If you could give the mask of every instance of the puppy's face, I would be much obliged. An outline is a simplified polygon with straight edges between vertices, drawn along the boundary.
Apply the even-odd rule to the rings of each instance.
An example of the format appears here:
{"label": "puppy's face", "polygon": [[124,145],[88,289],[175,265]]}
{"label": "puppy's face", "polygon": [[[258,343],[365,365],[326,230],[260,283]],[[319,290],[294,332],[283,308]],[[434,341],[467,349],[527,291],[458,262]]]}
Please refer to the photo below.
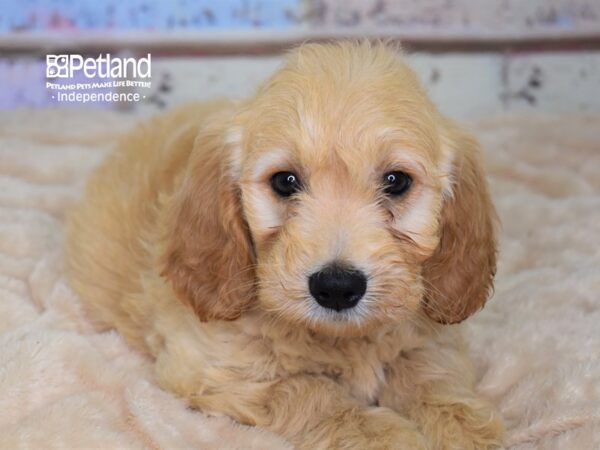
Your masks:
{"label": "puppy's face", "polygon": [[261,306],[283,318],[315,329],[337,334],[364,333],[377,324],[411,319],[420,308],[424,292],[421,266],[439,244],[439,223],[444,195],[451,195],[450,169],[453,154],[441,144],[435,112],[409,69],[397,61],[390,67],[364,67],[360,57],[348,60],[346,55],[324,61],[310,60],[311,54],[300,57],[272,79],[245,112],[241,149],[233,163],[241,187],[244,212],[256,250],[258,297]]}
{"label": "puppy's face", "polygon": [[250,307],[260,308],[287,322],[317,331],[342,336],[365,334],[379,325],[414,320],[427,316],[441,323],[459,322],[484,305],[491,288],[495,265],[494,212],[478,160],[477,143],[435,110],[412,72],[395,52],[381,45],[344,43],[304,46],[291,55],[287,63],[237,114],[225,130],[207,128],[198,138],[185,181],[171,203],[172,222],[164,272],[181,298],[192,305],[202,320],[235,319]]}

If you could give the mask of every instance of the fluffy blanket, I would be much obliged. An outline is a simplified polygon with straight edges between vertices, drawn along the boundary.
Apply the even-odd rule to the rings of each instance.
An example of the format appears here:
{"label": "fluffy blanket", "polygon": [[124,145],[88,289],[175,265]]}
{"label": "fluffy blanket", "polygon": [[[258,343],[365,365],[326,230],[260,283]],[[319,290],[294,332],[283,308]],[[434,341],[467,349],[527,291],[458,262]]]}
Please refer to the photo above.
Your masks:
{"label": "fluffy blanket", "polygon": [[[265,430],[241,426],[224,417],[212,417],[187,409],[184,402],[154,385],[149,362],[129,348],[115,332],[96,333],[83,317],[77,296],[70,290],[62,272],[63,222],[66,210],[81,194],[85,177],[120,135],[137,119],[110,111],[43,111],[0,112],[0,445],[1,449],[32,448],[148,448],[256,449],[287,448],[287,444]],[[600,117],[502,117],[477,123],[474,127],[484,146],[493,192],[502,222],[501,252],[495,297],[483,311],[467,322],[466,328],[479,375],[479,389],[499,405],[508,426],[507,447],[513,449],[600,449],[600,141]]]}

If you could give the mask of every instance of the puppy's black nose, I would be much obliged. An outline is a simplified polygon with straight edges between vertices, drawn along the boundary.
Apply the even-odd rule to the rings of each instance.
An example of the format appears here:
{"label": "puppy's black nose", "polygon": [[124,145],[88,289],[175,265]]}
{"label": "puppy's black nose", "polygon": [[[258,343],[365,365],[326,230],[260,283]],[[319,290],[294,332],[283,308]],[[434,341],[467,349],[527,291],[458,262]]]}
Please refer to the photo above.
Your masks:
{"label": "puppy's black nose", "polygon": [[313,274],[309,278],[309,290],[311,294],[321,306],[339,311],[349,308],[354,307],[365,294],[367,286],[367,280],[364,274],[355,268],[332,264]]}

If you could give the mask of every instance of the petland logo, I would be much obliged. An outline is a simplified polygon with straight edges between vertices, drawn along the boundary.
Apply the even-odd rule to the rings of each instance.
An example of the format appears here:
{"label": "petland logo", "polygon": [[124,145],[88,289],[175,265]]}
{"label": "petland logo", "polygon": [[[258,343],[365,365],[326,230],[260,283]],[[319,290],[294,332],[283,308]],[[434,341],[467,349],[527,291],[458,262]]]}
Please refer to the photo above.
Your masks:
{"label": "petland logo", "polygon": [[78,74],[82,74],[87,78],[110,78],[114,79],[131,78],[151,78],[151,55],[149,54],[144,58],[126,58],[114,57],[107,53],[96,58],[89,57],[85,58],[81,55],[77,54],[46,55],[46,78],[72,78]]}
{"label": "petland logo", "polygon": [[60,103],[77,103],[105,105],[113,103],[132,103],[142,101],[148,97],[151,86],[151,54],[144,58],[122,57],[114,57],[107,53],[94,58],[90,57],[85,58],[81,55],[77,54],[46,55],[46,88],[52,101]]}

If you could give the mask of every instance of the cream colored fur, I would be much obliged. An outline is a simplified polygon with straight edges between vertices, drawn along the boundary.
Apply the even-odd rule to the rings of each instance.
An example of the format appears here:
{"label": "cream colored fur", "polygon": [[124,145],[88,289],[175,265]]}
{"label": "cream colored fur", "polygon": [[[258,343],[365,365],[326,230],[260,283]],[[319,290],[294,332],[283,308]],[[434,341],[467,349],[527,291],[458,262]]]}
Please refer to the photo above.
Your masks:
{"label": "cream colored fur", "polygon": [[[111,441],[115,446],[202,447],[251,447],[253,437],[222,424],[217,436],[205,430],[218,428],[217,422],[206,422],[201,415],[185,411],[181,404],[142,381],[152,377],[148,366],[127,349],[113,333],[94,333],[78,312],[78,299],[70,293],[60,276],[61,216],[77,191],[72,184],[81,179],[81,168],[94,164],[102,152],[81,151],[102,142],[107,129],[119,128],[124,118],[101,114],[31,113],[3,115],[0,124],[2,135],[2,183],[6,188],[2,197],[2,274],[2,375],[0,389],[3,398],[2,447],[35,446],[55,447],[64,442],[79,446],[107,445]],[[516,448],[595,448],[597,441],[598,361],[592,356],[598,343],[594,333],[598,312],[593,269],[598,263],[592,248],[584,243],[598,239],[594,226],[598,187],[593,176],[599,165],[593,131],[598,127],[597,119],[583,117],[576,120],[513,120],[494,123],[479,129],[490,152],[495,191],[505,225],[503,236],[505,247],[497,291],[498,301],[469,323],[469,346],[474,348],[482,390],[495,399],[509,423],[509,442]],[[255,439],[256,449],[278,445],[264,435]],[[524,230],[537,230],[524,241]],[[564,302],[566,292],[573,300]]]}
{"label": "cream colored fur", "polygon": [[[85,197],[70,217],[67,262],[72,284],[99,327],[116,328],[133,347],[153,357],[156,382],[205,412],[223,413],[242,423],[268,428],[302,449],[483,449],[500,447],[504,435],[501,418],[488,401],[475,392],[475,378],[459,328],[437,324],[460,322],[486,303],[495,270],[495,214],[480,165],[477,142],[434,109],[414,75],[395,50],[379,44],[347,43],[302,46],[289,56],[288,63],[249,100],[238,105],[225,101],[182,108],[152,121],[129,135],[90,178]],[[338,314],[322,308],[308,295],[308,275],[334,260],[360,267],[369,278],[366,296],[355,308]],[[293,170],[303,179],[305,190],[287,201],[275,196],[268,181],[275,172]],[[385,197],[381,189],[385,172],[406,171],[413,178],[410,190],[400,198]],[[279,216],[276,226],[264,227],[264,217]]]}
{"label": "cream colored fur", "polygon": [[[80,195],[89,170],[103,158],[118,134],[130,129],[136,118],[102,111],[62,110],[34,111],[0,112],[0,407],[0,449],[31,448],[126,448],[281,449],[286,445],[265,430],[243,428],[224,418],[208,418],[202,413],[186,409],[184,402],[157,387],[149,360],[127,346],[116,332],[95,332],[81,313],[80,298],[70,290],[61,268],[64,212]],[[487,167],[503,227],[495,297],[484,310],[466,322],[468,345],[477,369],[478,391],[495,402],[507,423],[507,448],[514,450],[554,449],[573,450],[600,448],[600,360],[597,356],[600,339],[596,329],[600,319],[597,270],[600,260],[596,247],[589,243],[599,241],[600,187],[597,176],[600,165],[597,135],[600,117],[590,115],[549,117],[521,116],[484,121],[474,128],[486,151]]]}

